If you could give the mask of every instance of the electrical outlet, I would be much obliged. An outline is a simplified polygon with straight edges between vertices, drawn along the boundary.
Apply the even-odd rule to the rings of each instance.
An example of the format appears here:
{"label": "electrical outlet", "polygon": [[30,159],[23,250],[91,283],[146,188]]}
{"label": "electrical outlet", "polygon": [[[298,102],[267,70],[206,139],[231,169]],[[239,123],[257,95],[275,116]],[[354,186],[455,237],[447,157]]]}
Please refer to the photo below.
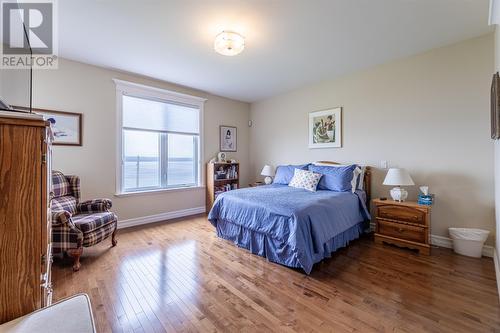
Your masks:
{"label": "electrical outlet", "polygon": [[386,160],[382,160],[380,163],[380,167],[383,169],[387,169],[388,168],[388,164]]}

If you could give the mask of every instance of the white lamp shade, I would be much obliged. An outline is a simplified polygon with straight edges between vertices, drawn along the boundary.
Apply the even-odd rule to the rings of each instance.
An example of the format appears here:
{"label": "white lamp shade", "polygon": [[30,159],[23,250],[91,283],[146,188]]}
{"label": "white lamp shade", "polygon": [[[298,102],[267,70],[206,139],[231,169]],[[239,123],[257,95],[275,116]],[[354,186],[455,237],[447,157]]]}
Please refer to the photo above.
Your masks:
{"label": "white lamp shade", "polygon": [[261,173],[262,177],[263,176],[271,177],[274,176],[274,168],[272,166],[266,165],[265,165],[262,170]]}
{"label": "white lamp shade", "polygon": [[390,168],[387,173],[387,174],[383,183],[383,185],[404,186],[408,186],[415,185],[412,179],[409,174],[405,169],[399,168]]}

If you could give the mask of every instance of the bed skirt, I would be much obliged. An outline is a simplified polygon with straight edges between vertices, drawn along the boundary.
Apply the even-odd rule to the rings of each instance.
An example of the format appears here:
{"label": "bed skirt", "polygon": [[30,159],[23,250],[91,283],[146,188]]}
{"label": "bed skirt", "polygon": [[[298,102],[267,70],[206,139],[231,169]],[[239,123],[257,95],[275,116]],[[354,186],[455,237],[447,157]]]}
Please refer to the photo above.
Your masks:
{"label": "bed skirt", "polygon": [[284,241],[272,238],[265,234],[251,230],[237,224],[224,220],[218,219],[216,223],[216,229],[218,237],[228,240],[232,242],[239,247],[247,249],[252,253],[266,258],[270,261],[290,267],[295,268],[302,268],[306,274],[310,273],[313,265],[325,258],[330,258],[332,253],[338,249],[347,246],[350,241],[358,238],[363,233],[365,222],[361,222],[332,238],[324,244],[322,253],[315,253],[308,257],[297,253],[297,250]]}

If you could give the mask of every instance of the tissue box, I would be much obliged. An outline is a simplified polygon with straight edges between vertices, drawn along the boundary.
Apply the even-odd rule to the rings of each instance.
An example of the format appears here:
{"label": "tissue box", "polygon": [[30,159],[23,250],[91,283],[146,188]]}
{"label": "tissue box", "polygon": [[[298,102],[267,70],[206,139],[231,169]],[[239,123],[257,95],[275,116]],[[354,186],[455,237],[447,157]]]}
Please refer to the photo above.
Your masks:
{"label": "tissue box", "polygon": [[434,200],[434,194],[430,194],[426,195],[422,194],[419,194],[418,197],[418,204],[423,205],[432,205]]}

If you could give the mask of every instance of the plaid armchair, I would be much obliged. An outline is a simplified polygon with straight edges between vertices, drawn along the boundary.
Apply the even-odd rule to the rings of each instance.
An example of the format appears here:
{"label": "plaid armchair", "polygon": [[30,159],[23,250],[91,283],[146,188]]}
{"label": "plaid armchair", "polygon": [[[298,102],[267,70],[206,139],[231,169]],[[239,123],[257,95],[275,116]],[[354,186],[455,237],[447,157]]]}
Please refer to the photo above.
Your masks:
{"label": "plaid armchair", "polygon": [[78,176],[66,176],[62,173],[58,171],[52,171],[52,188],[53,193],[51,201],[52,221],[52,244],[54,253],[59,253],[63,252],[67,253],[74,258],[73,270],[76,271],[80,269],[80,257],[83,252],[83,247],[89,247],[99,243],[111,235],[112,237],[112,247],[117,244],[115,237],[117,226],[117,216],[108,210],[112,207],[112,202],[108,199],[97,199],[80,202],[80,180]]}

